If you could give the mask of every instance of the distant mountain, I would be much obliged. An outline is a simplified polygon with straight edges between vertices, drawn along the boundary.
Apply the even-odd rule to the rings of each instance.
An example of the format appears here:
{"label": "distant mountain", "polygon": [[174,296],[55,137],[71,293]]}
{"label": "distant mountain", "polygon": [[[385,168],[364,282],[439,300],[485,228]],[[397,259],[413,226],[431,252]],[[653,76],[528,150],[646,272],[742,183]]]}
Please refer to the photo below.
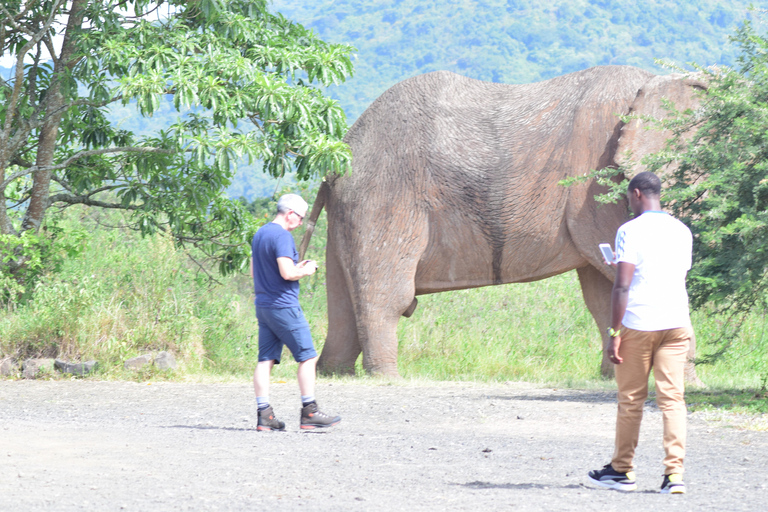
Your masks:
{"label": "distant mountain", "polygon": [[[642,2],[631,0],[552,0],[545,4],[534,0],[273,0],[270,8],[315,31],[326,41],[347,43],[356,46],[355,75],[348,83],[327,90],[344,107],[350,124],[387,88],[409,77],[436,70],[448,70],[473,78],[502,83],[528,83],[543,80],[596,65],[615,64],[633,65],[660,74],[669,72],[653,63],[656,58],[667,59],[680,64],[688,63],[733,65],[736,55],[727,38],[748,15],[747,8],[753,0],[653,0]],[[260,165],[241,168],[228,192],[231,197],[251,197],[271,195],[279,183],[262,173]],[[170,125],[177,116],[170,105],[159,110],[152,120],[143,119],[129,107],[114,107],[114,115],[123,127],[141,133]]]}
{"label": "distant mountain", "polygon": [[613,0],[423,0],[272,0],[271,8],[315,31],[325,40],[352,44],[358,48],[355,77],[348,83],[331,91],[345,109],[351,122],[387,88],[408,77],[435,70],[448,70],[473,78],[502,83],[527,83],[544,80],[597,65],[614,64],[632,65],[660,74],[667,72],[654,64],[654,58],[670,59],[680,64],[694,61],[702,65],[734,63],[735,51],[727,42],[728,36],[747,15],[747,8],[754,0],[655,0],[651,1]]}

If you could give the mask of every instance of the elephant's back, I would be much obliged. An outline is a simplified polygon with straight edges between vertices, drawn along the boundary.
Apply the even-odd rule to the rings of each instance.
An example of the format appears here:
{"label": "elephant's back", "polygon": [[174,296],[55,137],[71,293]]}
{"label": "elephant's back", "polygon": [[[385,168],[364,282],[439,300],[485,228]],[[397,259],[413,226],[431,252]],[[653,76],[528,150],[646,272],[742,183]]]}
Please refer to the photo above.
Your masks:
{"label": "elephant's back", "polygon": [[[528,173],[541,167],[525,157],[533,154],[539,162],[542,156],[558,149],[583,149],[588,141],[579,140],[594,138],[593,130],[603,131],[618,124],[618,114],[626,113],[641,86],[655,75],[632,66],[599,66],[540,82],[529,84],[499,84],[472,79],[447,71],[438,71],[416,76],[395,84],[372,103],[348,131],[345,140],[351,146],[357,162],[355,170],[362,180],[383,179],[387,160],[401,164],[404,155],[418,155],[437,160],[436,170],[444,168],[442,160],[460,163],[464,169],[478,170],[489,165],[487,159],[479,161],[478,154],[489,150],[514,162]],[[590,155],[584,155],[580,160],[591,160]]]}
{"label": "elephant's back", "polygon": [[[396,230],[408,231],[407,223],[428,223],[428,239],[417,273],[417,290],[430,291],[441,289],[443,281],[462,287],[530,279],[556,273],[585,264],[570,238],[564,219],[569,189],[558,184],[561,179],[611,164],[621,123],[618,116],[627,112],[641,86],[655,75],[629,66],[606,66],[593,68],[533,84],[512,85],[483,82],[444,71],[425,74],[400,82],[381,95],[352,126],[345,139],[353,151],[353,174],[333,183],[336,217],[343,210],[366,211],[374,204],[380,218],[398,219]],[[401,219],[407,211],[407,222]]]}
{"label": "elephant's back", "polygon": [[532,183],[545,188],[567,176],[585,173],[594,168],[611,164],[620,125],[619,115],[626,113],[642,85],[655,75],[631,66],[599,66],[537,83],[517,85],[483,82],[445,71],[427,73],[400,82],[383,93],[355,122],[345,137],[353,152],[353,174],[338,181],[338,193],[347,188],[351,196],[358,196],[373,188],[432,204],[437,200],[462,203],[470,201],[500,202],[519,204],[520,194],[530,191],[520,183]]}

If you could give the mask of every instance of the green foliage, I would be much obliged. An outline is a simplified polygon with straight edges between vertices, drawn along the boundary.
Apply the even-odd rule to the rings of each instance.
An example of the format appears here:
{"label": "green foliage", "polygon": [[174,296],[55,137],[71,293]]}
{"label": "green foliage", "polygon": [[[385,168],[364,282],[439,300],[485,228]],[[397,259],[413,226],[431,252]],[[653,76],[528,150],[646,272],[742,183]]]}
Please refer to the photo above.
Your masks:
{"label": "green foliage", "polygon": [[[585,183],[593,179],[601,186],[607,187],[608,191],[602,194],[595,195],[595,198],[598,202],[604,204],[615,203],[625,197],[629,180],[624,177],[631,174],[628,169],[621,167],[607,167],[602,169],[594,169],[580,176],[574,176],[565,178],[559,181],[557,185],[566,187],[581,183]],[[626,156],[631,159],[631,155]]]}
{"label": "green foliage", "polygon": [[[69,211],[61,222],[64,230],[88,228],[81,240],[81,254],[65,258],[57,272],[46,272],[40,276],[27,302],[0,311],[0,352],[18,357],[53,356],[73,360],[97,359],[108,374],[122,374],[122,361],[149,351],[172,350],[189,370],[201,369],[211,362],[207,354],[217,357],[219,343],[233,344],[232,336],[242,335],[247,323],[238,314],[248,308],[247,298],[239,294],[236,280],[222,286],[215,282],[182,252],[177,250],[169,237],[160,234],[144,237],[124,228],[98,228],[102,224],[119,225],[125,216],[116,212],[107,215]],[[248,351],[251,336],[237,341],[241,351]]]}
{"label": "green foliage", "polygon": [[733,389],[695,390],[686,393],[686,400],[689,410],[693,411],[722,409],[739,413],[768,415],[768,392],[764,386],[758,391],[747,389]]}
{"label": "green foliage", "polygon": [[[674,131],[674,138],[669,141],[665,150],[648,158],[649,170],[663,170],[670,163],[676,164],[669,176],[665,197],[673,213],[690,227],[694,235],[695,264],[689,275],[689,288],[693,305],[697,307],[712,303],[736,320],[757,305],[764,307],[768,290],[768,111],[764,100],[768,95],[768,38],[756,31],[752,23],[746,20],[732,39],[740,51],[737,67],[698,68],[710,85],[703,94],[701,107],[695,111],[676,113],[664,126]],[[730,343],[732,329],[723,336],[724,343]]]}
{"label": "green foliage", "polygon": [[[343,82],[352,73],[351,46],[323,42],[311,31],[266,8],[266,0],[135,1],[128,6],[96,0],[78,0],[74,2],[33,2],[27,6],[8,4],[0,14],[0,51],[17,59],[15,69],[8,79],[0,79],[0,186],[0,234],[19,238],[43,225],[48,206],[80,204],[131,211],[130,226],[145,235],[162,232],[171,234],[179,246],[191,246],[218,261],[222,274],[244,269],[247,259],[246,236],[257,227],[240,205],[221,194],[230,185],[239,161],[263,163],[263,170],[276,178],[292,172],[300,181],[349,170],[350,150],[341,140],[347,128],[346,117],[337,102],[325,96],[320,88]],[[167,98],[177,114],[172,124],[138,135],[110,120],[110,107],[120,105],[148,118],[159,111]],[[60,53],[51,64],[43,54],[51,46],[51,20],[67,21]],[[20,244],[11,242],[18,265],[2,270],[6,275],[35,262],[33,254],[22,253]],[[161,16],[160,6],[170,14]]]}
{"label": "green foliage", "polygon": [[44,274],[59,271],[66,258],[76,257],[82,249],[86,233],[82,228],[76,227],[66,229],[59,225],[58,219],[52,217],[46,224],[41,232],[36,234],[32,231],[25,231],[19,237],[0,234],[0,302],[0,306],[7,306],[11,307],[15,304],[22,303],[29,299],[38,281]]}

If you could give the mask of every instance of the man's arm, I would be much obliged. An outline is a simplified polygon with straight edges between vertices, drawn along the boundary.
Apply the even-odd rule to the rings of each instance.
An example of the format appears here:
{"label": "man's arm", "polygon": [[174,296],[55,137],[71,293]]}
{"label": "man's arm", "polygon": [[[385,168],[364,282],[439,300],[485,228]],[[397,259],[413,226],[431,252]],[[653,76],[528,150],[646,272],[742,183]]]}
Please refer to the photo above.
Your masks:
{"label": "man's arm", "polygon": [[290,281],[296,281],[303,277],[314,274],[317,269],[317,262],[310,260],[306,260],[296,265],[290,257],[278,257],[277,260],[280,274],[283,279]]}
{"label": "man's arm", "polygon": [[[617,271],[611,297],[611,322],[610,326],[616,331],[620,330],[623,317],[626,311],[629,289],[635,269],[635,265],[627,262],[619,262],[617,265]],[[619,355],[619,349],[621,342],[621,335],[611,338],[606,350],[609,358],[614,364],[620,364],[623,360]]]}

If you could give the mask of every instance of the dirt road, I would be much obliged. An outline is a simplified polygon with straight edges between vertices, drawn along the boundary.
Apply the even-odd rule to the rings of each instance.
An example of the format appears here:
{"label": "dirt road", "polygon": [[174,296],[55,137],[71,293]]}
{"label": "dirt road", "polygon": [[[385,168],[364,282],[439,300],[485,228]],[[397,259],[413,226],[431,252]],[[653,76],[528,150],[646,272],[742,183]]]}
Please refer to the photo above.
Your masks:
{"label": "dirt road", "polygon": [[[253,394],[248,384],[135,383],[80,381],[0,381],[0,511],[136,510],[141,511],[198,510],[567,510],[592,511],[705,510],[764,511],[768,500],[768,418],[718,417],[710,413],[690,414],[685,496],[658,495],[662,476],[661,414],[651,402],[647,406],[636,462],[639,490],[633,494],[593,488],[586,484],[586,472],[608,462],[612,449],[615,407],[614,392],[540,389],[525,384],[483,385],[460,383],[398,384],[322,381],[317,392],[322,409],[342,415],[342,424],[326,432],[299,432],[296,382],[273,385],[271,402],[288,427],[285,433],[257,433]],[[739,427],[751,421],[752,430]]]}

